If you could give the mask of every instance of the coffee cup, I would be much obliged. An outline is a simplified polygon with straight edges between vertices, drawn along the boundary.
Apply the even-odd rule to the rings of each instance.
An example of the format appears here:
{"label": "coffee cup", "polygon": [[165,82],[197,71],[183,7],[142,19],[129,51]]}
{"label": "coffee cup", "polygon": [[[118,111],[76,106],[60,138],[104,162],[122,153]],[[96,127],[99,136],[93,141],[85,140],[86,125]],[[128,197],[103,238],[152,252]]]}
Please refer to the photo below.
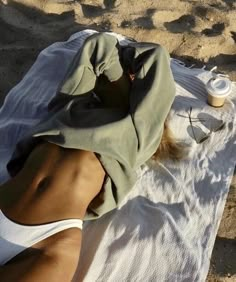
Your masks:
{"label": "coffee cup", "polygon": [[214,107],[222,107],[224,104],[226,97],[230,94],[231,90],[232,87],[231,82],[228,78],[220,76],[214,76],[208,81],[206,85],[206,89],[208,93],[208,97],[207,98],[208,104]]}

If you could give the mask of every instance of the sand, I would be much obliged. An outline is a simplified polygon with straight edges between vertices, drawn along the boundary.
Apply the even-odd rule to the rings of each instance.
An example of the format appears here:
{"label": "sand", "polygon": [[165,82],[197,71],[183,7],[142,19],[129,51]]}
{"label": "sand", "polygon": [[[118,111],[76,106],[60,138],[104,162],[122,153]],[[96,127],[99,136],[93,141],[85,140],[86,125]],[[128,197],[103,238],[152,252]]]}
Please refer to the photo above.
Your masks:
{"label": "sand", "polygon": [[[207,70],[217,65],[219,71],[228,74],[232,80],[236,80],[236,0],[230,0],[174,0],[170,1],[162,0],[80,0],[75,1],[51,0],[0,0],[0,105],[10,89],[19,82],[35,60],[39,52],[53,42],[65,40],[74,32],[89,28],[104,31],[112,30],[134,38],[140,41],[147,41],[159,43],[165,46],[173,57],[179,58],[189,65],[195,64],[200,67],[206,65]],[[236,178],[232,184],[214,248],[208,281],[236,281]]]}

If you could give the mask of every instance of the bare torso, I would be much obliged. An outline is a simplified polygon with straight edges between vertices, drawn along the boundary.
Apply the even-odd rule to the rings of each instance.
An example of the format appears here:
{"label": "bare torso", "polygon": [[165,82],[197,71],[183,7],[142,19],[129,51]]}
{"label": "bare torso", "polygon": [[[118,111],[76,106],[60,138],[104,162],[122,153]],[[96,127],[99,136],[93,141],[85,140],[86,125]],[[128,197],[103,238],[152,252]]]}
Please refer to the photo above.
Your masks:
{"label": "bare torso", "polygon": [[[30,155],[21,171],[13,178],[0,187],[0,208],[6,216],[20,224],[42,224],[59,220],[73,218],[83,219],[87,208],[92,199],[99,193],[103,184],[105,173],[99,161],[94,153],[80,150],[62,148],[54,144],[46,143],[42,143],[35,148]],[[50,242],[50,238],[43,241],[38,244],[41,247]]]}

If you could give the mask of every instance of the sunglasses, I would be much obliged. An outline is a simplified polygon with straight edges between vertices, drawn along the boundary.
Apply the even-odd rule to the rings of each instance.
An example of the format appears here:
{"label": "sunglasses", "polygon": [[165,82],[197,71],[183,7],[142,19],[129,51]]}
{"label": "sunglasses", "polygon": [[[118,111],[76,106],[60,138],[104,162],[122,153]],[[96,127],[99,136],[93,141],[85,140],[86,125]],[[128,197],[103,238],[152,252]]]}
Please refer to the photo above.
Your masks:
{"label": "sunglasses", "polygon": [[216,128],[212,129],[211,129],[209,133],[198,139],[195,133],[193,123],[196,122],[203,122],[207,121],[206,119],[196,118],[192,117],[192,108],[191,106],[188,112],[188,116],[189,122],[191,126],[191,130],[194,138],[197,144],[200,144],[207,140],[210,136],[211,136],[212,132],[216,132],[221,130],[225,128],[225,122],[221,121],[221,123]]}

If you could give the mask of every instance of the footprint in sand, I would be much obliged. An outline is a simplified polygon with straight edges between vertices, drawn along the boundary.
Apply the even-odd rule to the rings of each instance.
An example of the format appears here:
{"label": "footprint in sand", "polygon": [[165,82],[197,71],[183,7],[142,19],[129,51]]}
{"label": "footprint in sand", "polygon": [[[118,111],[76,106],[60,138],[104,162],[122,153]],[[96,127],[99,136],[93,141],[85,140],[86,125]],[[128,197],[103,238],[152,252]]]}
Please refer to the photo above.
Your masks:
{"label": "footprint in sand", "polygon": [[82,4],[81,2],[81,6],[83,13],[83,15],[88,18],[91,18],[101,16],[105,13],[105,8],[104,10],[101,6],[97,6],[88,4]]}
{"label": "footprint in sand", "polygon": [[207,28],[203,30],[202,29],[202,34],[203,34],[209,37],[217,36],[222,34],[225,28],[225,23],[219,23],[212,25],[212,28],[211,29]]}
{"label": "footprint in sand", "polygon": [[131,21],[124,20],[120,25],[120,27],[124,28],[128,28],[137,27],[142,29],[146,29],[150,30],[151,29],[155,29],[155,27],[153,23],[152,19],[146,16],[142,17],[140,17]]}
{"label": "footprint in sand", "polygon": [[231,36],[232,34],[231,38],[232,37],[235,43],[236,43],[236,32],[232,31],[231,32]]}
{"label": "footprint in sand", "polygon": [[156,9],[150,8],[140,15],[140,17],[137,17],[131,20],[123,20],[120,25],[122,28],[126,28],[137,27],[141,29],[145,29],[149,30],[154,29],[156,28],[153,22],[153,15],[155,15]]}
{"label": "footprint in sand", "polygon": [[104,0],[103,5],[104,3],[104,5],[107,9],[111,9],[116,7],[121,4],[121,0]]}
{"label": "footprint in sand", "polygon": [[193,15],[187,14],[188,15],[183,15],[179,18],[170,22],[165,22],[164,25],[168,31],[172,32],[173,33],[179,33],[192,31],[190,30],[195,27],[196,23],[195,17]]}

